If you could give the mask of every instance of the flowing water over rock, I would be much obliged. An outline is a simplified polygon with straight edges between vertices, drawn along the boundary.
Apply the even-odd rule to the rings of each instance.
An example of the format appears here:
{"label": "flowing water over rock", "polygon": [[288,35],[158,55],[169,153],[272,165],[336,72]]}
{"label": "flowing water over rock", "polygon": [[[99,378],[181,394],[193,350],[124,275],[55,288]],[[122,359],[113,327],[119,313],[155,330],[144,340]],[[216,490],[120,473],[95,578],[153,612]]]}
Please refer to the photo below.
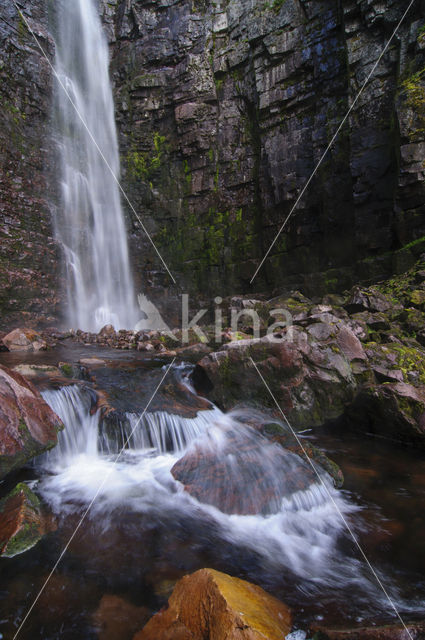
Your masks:
{"label": "flowing water over rock", "polygon": [[[378,478],[379,462],[368,449],[368,480],[372,485],[368,503],[362,496],[363,475],[352,484],[349,465],[347,491],[337,491],[324,471],[320,482],[304,459],[265,436],[263,426],[270,423],[270,414],[242,407],[226,414],[195,394],[190,382],[191,366],[174,366],[169,374],[167,390],[144,416],[141,412],[163,372],[163,366],[142,363],[109,362],[110,366],[96,369],[96,380],[58,388],[55,382],[41,393],[65,424],[57,447],[38,459],[20,480],[32,480],[31,487],[53,512],[59,527],[23,555],[3,560],[0,590],[4,595],[0,607],[0,632],[12,638],[15,622],[25,614],[29,595],[37,592],[76,529],[88,505],[96,497],[88,515],[74,538],[23,632],[22,638],[53,640],[70,637],[98,638],[92,620],[101,599],[107,596],[120,599],[152,615],[164,605],[177,579],[206,566],[254,582],[292,607],[301,625],[322,621],[394,621],[389,606],[343,526],[335,504],[356,532],[389,592],[407,618],[418,615],[421,578],[416,569],[422,546],[411,539],[419,530],[412,514],[421,512],[420,479],[416,477],[417,493],[393,494],[390,501],[400,503],[388,522],[375,505],[384,504]],[[353,446],[342,458],[336,454],[344,446],[339,433],[325,448],[339,461],[354,465]],[[399,514],[413,532],[408,540],[391,537],[400,530]],[[390,478],[399,485],[397,468],[383,456],[382,463],[391,468]],[[104,390],[115,411],[98,401],[97,394]],[[411,553],[398,564],[395,558],[413,545]],[[130,374],[135,384],[127,385]],[[289,435],[285,445],[292,447]]]}
{"label": "flowing water over rock", "polygon": [[[302,583],[302,590],[311,596],[324,590],[349,589],[361,608],[373,599],[374,607],[384,611],[388,605],[363,565],[353,554],[338,510],[347,518],[359,510],[332,486],[326,473],[322,472],[323,485],[304,460],[267,439],[247,424],[242,410],[224,415],[218,408],[199,412],[197,418],[185,418],[160,411],[142,416],[130,413],[115,433],[103,430],[98,412],[92,415],[90,393],[78,387],[70,387],[42,394],[68,427],[59,446],[39,460],[41,478],[39,492],[59,516],[72,518],[96,497],[91,516],[103,532],[114,528],[114,520],[130,516],[165,523],[170,532],[181,526],[196,528],[199,536],[206,536],[210,548],[235,548],[240,555],[254,554],[263,571],[289,573]],[[117,453],[125,443],[126,447],[118,458]]]}
{"label": "flowing water over rock", "polygon": [[65,0],[58,3],[56,10],[56,72],[72,100],[72,104],[62,87],[56,82],[56,118],[59,142],[62,199],[56,217],[56,232],[62,246],[65,260],[68,303],[67,320],[72,327],[96,331],[109,322],[117,328],[133,328],[139,319],[130,269],[126,232],[118,185],[114,177],[119,178],[119,158],[113,100],[108,68],[109,64],[107,43],[103,35],[99,17],[91,0]]}

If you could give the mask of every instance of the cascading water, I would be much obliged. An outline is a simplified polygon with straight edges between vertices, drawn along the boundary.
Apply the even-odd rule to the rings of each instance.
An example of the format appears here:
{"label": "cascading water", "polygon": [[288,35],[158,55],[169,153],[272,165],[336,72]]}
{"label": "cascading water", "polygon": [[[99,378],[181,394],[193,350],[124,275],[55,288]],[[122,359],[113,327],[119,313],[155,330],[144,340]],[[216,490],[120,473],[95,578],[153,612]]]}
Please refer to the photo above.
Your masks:
{"label": "cascading water", "polygon": [[126,232],[118,185],[113,176],[119,178],[119,158],[112,92],[108,68],[109,63],[107,43],[92,0],[62,0],[57,3],[56,54],[55,68],[61,83],[65,87],[75,106],[70,101],[59,82],[56,83],[56,117],[60,159],[62,201],[56,216],[56,233],[64,252],[68,306],[68,321],[72,327],[89,331],[97,331],[108,322],[116,328],[134,328],[140,318],[136,303],[134,288],[130,271]]}
{"label": "cascading water", "polygon": [[[70,387],[55,391],[44,391],[43,396],[65,424],[65,431],[61,433],[59,446],[41,458],[39,464],[48,473],[39,484],[39,491],[57,513],[73,513],[98,495],[91,511],[97,520],[108,519],[115,510],[127,509],[131,513],[149,514],[149,518],[196,520],[199,527],[207,525],[219,531],[221,539],[262,556],[265,562],[288,569],[317,586],[356,584],[365,592],[375,592],[369,582],[361,575],[356,561],[336,553],[336,543],[343,531],[343,525],[332,500],[346,516],[356,510],[332,485],[325,474],[326,491],[314,478],[299,486],[293,484],[293,477],[306,469],[307,465],[295,455],[273,443],[244,423],[242,412],[225,414],[216,408],[200,412],[196,418],[190,419],[161,412],[138,416],[129,413],[122,427],[107,437],[97,414],[92,415],[90,393],[83,388]],[[227,488],[222,511],[206,490],[206,499],[188,494],[171,473],[174,468],[192,454],[197,455],[197,464],[188,466],[202,468],[202,457],[208,458],[212,455],[225,465],[224,477]],[[262,502],[254,511],[255,487],[258,483],[273,507],[261,516]],[[247,515],[227,510],[227,502],[238,491],[242,496],[242,510],[248,506]],[[132,432],[129,444],[117,462],[116,454]],[[264,473],[271,481],[261,484]],[[100,485],[106,476],[107,481],[98,494]]]}

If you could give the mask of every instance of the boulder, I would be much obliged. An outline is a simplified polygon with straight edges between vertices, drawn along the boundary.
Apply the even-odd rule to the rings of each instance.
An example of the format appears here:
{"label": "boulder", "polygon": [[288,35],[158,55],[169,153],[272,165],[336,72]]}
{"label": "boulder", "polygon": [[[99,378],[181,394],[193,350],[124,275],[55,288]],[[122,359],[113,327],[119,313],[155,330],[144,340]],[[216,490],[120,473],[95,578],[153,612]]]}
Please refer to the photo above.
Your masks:
{"label": "boulder", "polygon": [[292,620],[291,612],[286,606],[257,586],[245,581],[211,569],[201,569],[195,573],[184,577],[177,584],[169,600],[168,607],[155,615],[147,624],[142,631],[134,636],[134,640],[281,640],[290,632]]}
{"label": "boulder", "polygon": [[346,326],[340,339],[341,328],[334,326],[325,340],[320,340],[298,327],[293,328],[287,340],[276,342],[267,337],[259,339],[247,340],[222,345],[220,351],[204,356],[193,372],[193,382],[198,391],[204,393],[224,410],[230,409],[242,399],[258,405],[277,409],[273,398],[261,379],[252,361],[256,364],[293,428],[302,428],[321,425],[327,420],[339,417],[355,395],[357,384],[351,365],[357,360],[362,361],[365,357],[363,349],[353,332]]}
{"label": "boulder", "polygon": [[116,332],[114,328],[111,324],[107,324],[100,330],[98,335],[102,338],[115,338],[116,334]]}
{"label": "boulder", "polygon": [[39,500],[26,484],[20,482],[9,495],[0,501],[0,555],[4,557],[12,557],[30,549],[48,532],[54,528],[52,520],[44,517]]}
{"label": "boulder", "polygon": [[268,515],[280,511],[282,507],[282,500],[307,489],[319,481],[308,462],[293,452],[287,451],[277,444],[271,442],[250,428],[239,425],[239,430],[228,435],[221,432],[219,439],[203,440],[193,445],[189,450],[173,467],[171,471],[174,478],[183,484],[187,492],[202,503],[212,505],[228,514],[250,515],[259,514]]}
{"label": "boulder", "polygon": [[3,337],[3,343],[9,351],[18,351],[33,352],[47,349],[47,342],[37,333],[34,330],[22,328],[17,328]]}
{"label": "boulder", "polygon": [[378,289],[371,287],[367,289],[356,286],[352,290],[348,299],[344,306],[350,313],[358,311],[384,312],[388,311],[394,307],[394,303],[390,300],[381,292]]}
{"label": "boulder", "polygon": [[344,415],[343,420],[348,422],[350,428],[380,435],[384,435],[390,439],[408,444],[416,443],[423,445],[425,436],[425,387],[417,388],[404,382],[387,382],[379,385],[365,385],[360,391],[352,405],[348,407]]}
{"label": "boulder", "polygon": [[63,428],[63,424],[43,399],[33,384],[18,373],[0,365],[0,479],[10,471],[23,465],[34,457],[39,455],[57,444],[57,433]]}

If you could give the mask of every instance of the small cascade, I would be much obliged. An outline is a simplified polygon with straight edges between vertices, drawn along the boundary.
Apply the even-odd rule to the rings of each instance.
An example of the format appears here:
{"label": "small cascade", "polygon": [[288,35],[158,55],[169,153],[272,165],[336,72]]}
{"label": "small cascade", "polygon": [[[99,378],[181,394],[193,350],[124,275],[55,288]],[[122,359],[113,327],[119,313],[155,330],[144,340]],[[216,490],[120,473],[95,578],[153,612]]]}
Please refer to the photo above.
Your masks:
{"label": "small cascade", "polygon": [[42,392],[43,398],[60,418],[65,426],[64,430],[59,434],[58,443],[56,447],[39,458],[39,463],[43,466],[62,466],[70,463],[75,456],[81,453],[85,453],[94,457],[99,454],[99,412],[93,412],[92,408],[94,399],[93,394],[88,388],[77,386],[69,386],[56,390],[49,390]]}
{"label": "small cascade", "polygon": [[[68,302],[68,321],[72,327],[95,332],[109,322],[117,329],[133,329],[140,319],[130,269],[126,231],[118,184],[120,167],[113,98],[109,73],[109,60],[108,47],[93,0],[60,0],[55,4],[56,28],[55,38],[56,50],[55,69],[60,80],[55,87],[55,121],[59,152],[62,196],[55,220],[56,234],[63,248]],[[64,91],[63,86],[71,98],[73,105]]]}
{"label": "small cascade", "polygon": [[45,400],[61,419],[66,429],[60,433],[58,446],[40,458],[41,464],[67,464],[73,457],[83,454],[94,457],[101,457],[105,455],[117,454],[123,447],[129,450],[150,452],[158,455],[168,453],[178,454],[183,452],[191,442],[206,432],[222,413],[217,409],[201,412],[193,419],[160,411],[141,415],[127,413],[125,419],[109,429],[102,424],[99,411],[92,410],[96,403],[95,394],[88,388],[81,386],[70,386],[55,390],[49,390],[42,393]]}
{"label": "small cascade", "polygon": [[156,454],[175,453],[182,453],[190,443],[206,433],[213,423],[221,413],[217,408],[213,410],[200,412],[195,419],[187,418],[177,415],[164,412],[147,413],[142,417],[133,413],[126,413],[127,421],[122,426],[122,447],[128,439],[132,449],[141,450],[147,450],[152,449]]}
{"label": "small cascade", "polygon": [[[40,471],[47,470],[39,484],[39,491],[56,513],[71,515],[95,499],[91,509],[92,516],[106,528],[113,525],[113,514],[119,511],[146,514],[163,522],[197,522],[200,528],[212,528],[218,538],[260,555],[266,563],[278,564],[317,584],[336,584],[362,580],[350,558],[344,558],[344,570],[341,570],[341,556],[335,554],[335,544],[345,527],[334,505],[346,516],[355,510],[333,486],[324,471],[321,483],[304,460],[269,440],[248,424],[250,411],[225,414],[215,407],[201,412],[194,418],[186,418],[161,411],[144,415],[128,414],[126,420],[115,428],[102,423],[90,389],[74,386],[43,393],[44,398],[66,424],[56,449],[39,459]],[[127,440],[126,448],[117,459],[117,454]]]}

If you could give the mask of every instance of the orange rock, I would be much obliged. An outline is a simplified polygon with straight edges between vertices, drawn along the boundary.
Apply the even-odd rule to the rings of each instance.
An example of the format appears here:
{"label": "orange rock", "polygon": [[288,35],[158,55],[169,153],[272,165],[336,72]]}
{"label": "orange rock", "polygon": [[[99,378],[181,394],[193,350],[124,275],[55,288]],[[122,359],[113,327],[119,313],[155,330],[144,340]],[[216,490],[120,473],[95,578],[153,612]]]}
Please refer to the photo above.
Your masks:
{"label": "orange rock", "polygon": [[133,640],[282,640],[291,630],[291,612],[285,605],[259,587],[250,583],[211,569],[202,569],[193,574],[186,576],[178,582],[169,600],[168,607],[153,616],[141,632],[135,635]]}

